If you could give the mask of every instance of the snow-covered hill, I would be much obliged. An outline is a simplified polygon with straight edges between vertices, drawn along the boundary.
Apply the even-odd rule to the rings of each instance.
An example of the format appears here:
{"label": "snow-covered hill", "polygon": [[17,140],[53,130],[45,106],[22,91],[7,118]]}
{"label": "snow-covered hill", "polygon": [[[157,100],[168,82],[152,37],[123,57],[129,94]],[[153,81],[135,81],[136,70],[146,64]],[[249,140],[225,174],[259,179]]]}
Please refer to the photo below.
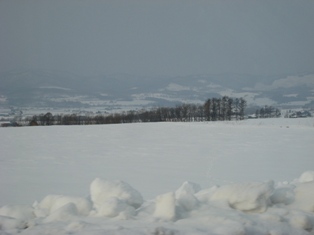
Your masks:
{"label": "snow-covered hill", "polygon": [[0,234],[171,234],[224,234],[292,234],[313,234],[314,222],[314,184],[313,161],[314,118],[304,119],[262,119],[242,121],[198,123],[157,123],[84,126],[67,126],[0,128]]}

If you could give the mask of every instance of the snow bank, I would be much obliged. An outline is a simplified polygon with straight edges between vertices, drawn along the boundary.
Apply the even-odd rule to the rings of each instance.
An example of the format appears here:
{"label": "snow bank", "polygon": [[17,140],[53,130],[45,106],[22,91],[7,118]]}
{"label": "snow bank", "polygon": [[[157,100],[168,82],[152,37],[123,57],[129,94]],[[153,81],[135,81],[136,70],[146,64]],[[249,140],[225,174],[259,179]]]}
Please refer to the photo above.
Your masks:
{"label": "snow bank", "polygon": [[121,181],[104,180],[97,178],[90,184],[90,197],[86,198],[57,195],[49,195],[39,202],[35,202],[32,206],[20,206],[8,205],[0,208],[0,234],[15,234],[19,233],[32,234],[54,234],[54,230],[61,234],[104,234],[194,234],[198,235],[209,234],[287,234],[300,235],[313,234],[314,228],[314,182],[311,172],[306,172],[297,179],[289,183],[260,182],[242,183],[214,187],[202,190],[198,184],[190,182],[184,182],[177,190],[159,195],[154,200],[144,201],[140,193],[125,182]]}

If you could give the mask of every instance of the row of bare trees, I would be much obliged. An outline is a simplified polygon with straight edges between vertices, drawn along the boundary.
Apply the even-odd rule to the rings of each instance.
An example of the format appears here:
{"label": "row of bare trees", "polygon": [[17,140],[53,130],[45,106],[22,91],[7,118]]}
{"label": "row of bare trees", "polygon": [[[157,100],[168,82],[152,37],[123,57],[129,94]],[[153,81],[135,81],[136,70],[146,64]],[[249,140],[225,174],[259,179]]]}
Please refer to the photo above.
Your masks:
{"label": "row of bare trees", "polygon": [[205,117],[207,121],[227,120],[231,120],[233,118],[237,120],[243,120],[244,118],[245,111],[247,104],[246,100],[242,98],[238,98],[234,99],[227,96],[225,96],[221,98],[215,98],[209,99],[205,102],[204,107],[204,111]]}
{"label": "row of bare trees", "polygon": [[102,124],[124,123],[147,122],[186,122],[207,121],[230,120],[244,120],[244,113],[246,106],[246,102],[243,98],[235,99],[225,96],[221,98],[212,98],[207,100],[203,105],[197,104],[184,104],[173,107],[160,107],[147,110],[143,109],[138,111],[133,110],[125,112],[103,115],[90,116],[74,114],[61,114],[53,115],[49,112],[45,114],[36,115],[31,118],[30,123],[37,125],[79,125]]}
{"label": "row of bare trees", "polygon": [[262,109],[257,109],[255,113],[257,119],[258,118],[268,118],[281,117],[281,111],[277,108],[272,107],[274,106],[266,106],[264,107],[260,108]]}

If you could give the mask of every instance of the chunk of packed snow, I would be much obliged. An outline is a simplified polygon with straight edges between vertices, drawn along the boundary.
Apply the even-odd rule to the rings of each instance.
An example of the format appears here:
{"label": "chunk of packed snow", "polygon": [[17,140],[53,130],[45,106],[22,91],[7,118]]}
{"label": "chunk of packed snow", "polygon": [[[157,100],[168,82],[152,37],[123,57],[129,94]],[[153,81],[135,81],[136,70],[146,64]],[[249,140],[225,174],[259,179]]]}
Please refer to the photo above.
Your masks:
{"label": "chunk of packed snow", "polygon": [[134,209],[138,208],[142,205],[144,201],[140,193],[128,184],[122,181],[118,181],[102,180],[98,178],[91,183],[90,189],[91,199],[93,203],[96,210],[96,215],[108,216],[109,217],[115,217],[123,211],[126,217],[130,216],[134,214]]}
{"label": "chunk of packed snow", "polygon": [[210,202],[211,198],[211,197],[216,191],[219,187],[220,186],[214,186],[212,187],[207,189],[203,189],[196,193],[195,196],[200,202],[205,203],[206,203]]}
{"label": "chunk of packed snow", "polygon": [[92,208],[92,202],[86,198],[79,197],[75,197],[60,195],[47,195],[39,204],[35,205],[35,214],[39,217],[51,214],[52,213],[65,205],[71,203],[75,206],[77,211],[79,215],[85,215],[85,216],[89,214]]}
{"label": "chunk of packed snow", "polygon": [[44,222],[62,221],[72,220],[73,219],[79,215],[79,213],[77,207],[74,203],[70,202],[62,206],[55,210],[48,216],[44,219]]}
{"label": "chunk of packed snow", "polygon": [[201,189],[201,187],[197,184],[190,182],[185,181],[182,185],[175,193],[176,203],[178,206],[186,211],[190,211],[194,209],[199,205],[199,201],[198,200],[194,195],[196,193],[200,191]]}
{"label": "chunk of packed snow", "polygon": [[0,234],[4,234],[5,235],[10,233],[1,232],[5,230],[19,229],[23,229],[27,228],[27,223],[25,221],[18,219],[17,219],[10,217],[4,216],[0,216]]}
{"label": "chunk of packed snow", "polygon": [[293,211],[289,213],[288,218],[289,223],[294,227],[304,229],[302,230],[311,231],[313,228],[314,224],[314,220],[313,216],[312,218],[307,214],[303,212],[299,211]]}
{"label": "chunk of packed snow", "polygon": [[283,204],[287,205],[291,204],[294,200],[294,194],[293,187],[283,187],[281,188],[276,188],[270,198],[272,203],[275,204]]}
{"label": "chunk of packed snow", "polygon": [[193,194],[189,193],[183,193],[177,198],[176,199],[176,205],[178,205],[178,207],[186,211],[190,211],[195,209],[199,206],[199,202],[198,200]]}
{"label": "chunk of packed snow", "polygon": [[216,190],[211,197],[211,200],[218,201],[226,201],[231,208],[237,209],[242,211],[263,212],[265,211],[270,203],[270,197],[274,189],[274,182],[269,182],[267,183],[249,183],[226,185],[221,187]]}
{"label": "chunk of packed snow", "polygon": [[30,206],[26,205],[6,205],[0,208],[0,216],[4,216],[11,217],[17,219],[23,220],[27,220],[35,218],[34,210],[35,209]]}
{"label": "chunk of packed snow", "polygon": [[201,189],[200,185],[195,183],[186,181],[187,182],[185,182],[181,185],[179,189],[177,189],[175,193],[177,198],[183,193],[187,193],[194,194],[200,191]]}
{"label": "chunk of packed snow", "polygon": [[167,221],[174,221],[176,218],[176,203],[175,194],[172,192],[164,194],[157,196],[157,197],[155,201],[155,207],[154,216],[155,218]]}
{"label": "chunk of packed snow", "polygon": [[308,171],[304,172],[300,177],[299,180],[302,184],[303,183],[314,181],[314,171]]}
{"label": "chunk of packed snow", "polygon": [[119,215],[124,219],[126,219],[132,217],[134,214],[135,216],[135,211],[134,207],[129,206],[126,202],[115,197],[111,197],[105,201],[104,202],[98,209],[97,213],[94,215],[100,216],[111,217],[115,217]]}
{"label": "chunk of packed snow", "polygon": [[310,181],[312,182],[302,183],[298,184],[294,190],[295,196],[294,202],[291,205],[292,208],[295,208],[300,209],[305,211],[314,212],[314,181]]}

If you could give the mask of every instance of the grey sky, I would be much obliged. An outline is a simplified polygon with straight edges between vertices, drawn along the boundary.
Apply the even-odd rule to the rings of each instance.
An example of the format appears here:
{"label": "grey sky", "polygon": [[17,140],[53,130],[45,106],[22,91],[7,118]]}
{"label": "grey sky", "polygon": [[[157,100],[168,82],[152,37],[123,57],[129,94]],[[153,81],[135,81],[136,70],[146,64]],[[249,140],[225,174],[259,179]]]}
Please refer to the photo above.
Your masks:
{"label": "grey sky", "polygon": [[197,74],[230,73],[270,74],[287,73],[314,73],[314,0],[308,0],[153,0],[0,0],[0,72],[16,69],[49,69],[67,71],[87,76],[117,73],[126,73],[142,75],[164,75],[171,76]]}

